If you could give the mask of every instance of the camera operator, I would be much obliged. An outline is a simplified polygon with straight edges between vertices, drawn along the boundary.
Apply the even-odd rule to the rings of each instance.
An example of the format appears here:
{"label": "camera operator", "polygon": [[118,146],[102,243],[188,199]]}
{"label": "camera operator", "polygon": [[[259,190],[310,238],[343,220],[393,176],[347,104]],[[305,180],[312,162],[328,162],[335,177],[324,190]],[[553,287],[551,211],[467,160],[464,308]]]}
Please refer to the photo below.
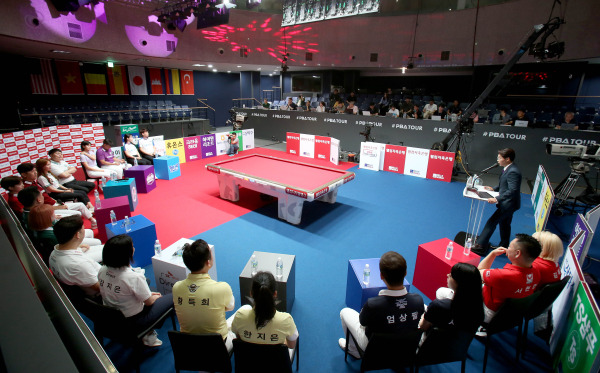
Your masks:
{"label": "camera operator", "polygon": [[239,140],[235,132],[233,132],[227,135],[229,144],[230,144],[229,149],[227,153],[229,156],[233,156],[238,153],[239,147]]}

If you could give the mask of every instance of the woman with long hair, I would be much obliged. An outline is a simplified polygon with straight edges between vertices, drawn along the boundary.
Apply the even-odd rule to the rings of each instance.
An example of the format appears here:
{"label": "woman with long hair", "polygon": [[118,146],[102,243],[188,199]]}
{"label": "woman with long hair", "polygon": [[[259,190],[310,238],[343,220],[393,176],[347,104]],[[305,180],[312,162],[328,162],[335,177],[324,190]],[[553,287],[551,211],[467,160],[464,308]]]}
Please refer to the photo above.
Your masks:
{"label": "woman with long hair", "polygon": [[251,295],[254,301],[253,308],[247,305],[240,308],[235,314],[231,329],[241,340],[252,343],[263,344],[284,344],[291,349],[295,347],[298,336],[298,331],[292,317],[289,313],[281,312],[277,311],[275,300],[277,298],[276,283],[273,273],[260,271],[253,278],[251,290]]}
{"label": "woman with long hair", "polygon": [[[54,209],[51,205],[41,204],[32,207],[28,215],[28,224],[29,228],[33,233],[34,238],[40,243],[45,252],[41,254],[42,258],[46,259],[45,254],[49,256],[54,246],[58,244],[53,228],[54,224],[57,220]],[[80,247],[82,252],[89,256],[95,261],[100,262],[102,258],[102,246],[100,240],[93,238],[93,232],[87,228],[85,231],[85,237]]]}
{"label": "woman with long hair", "polygon": [[561,272],[559,263],[559,259],[563,256],[564,250],[563,243],[559,236],[553,233],[546,231],[541,231],[533,234],[532,236],[539,241],[542,248],[540,255],[534,261],[532,265],[540,272],[540,281],[538,288],[546,284],[556,282],[561,280]]}
{"label": "woman with long hair", "polygon": [[431,302],[421,320],[419,326],[422,330],[426,331],[433,327],[443,328],[452,326],[466,331],[474,333],[483,321],[484,317],[482,290],[482,281],[480,273],[476,266],[466,263],[457,263],[452,268],[447,280],[448,287],[454,292],[449,298],[437,299]]}
{"label": "woman with long hair", "polygon": [[[130,323],[135,330],[142,331],[159,319],[169,308],[173,307],[173,298],[169,296],[164,297],[159,293],[150,291],[146,278],[142,272],[134,270],[130,265],[133,260],[134,248],[132,239],[128,235],[122,234],[110,238],[105,244],[102,255],[103,265],[99,271],[98,278],[103,304],[119,309]],[[163,343],[157,338],[157,332],[153,330],[144,336],[142,340],[146,346],[155,347],[159,346]]]}
{"label": "woman with long hair", "polygon": [[94,209],[86,192],[80,190],[68,188],[60,184],[56,178],[50,172],[51,167],[50,160],[45,158],[41,158],[36,161],[35,165],[38,176],[38,182],[52,198],[62,201],[71,200],[76,200],[83,203],[88,209]]}

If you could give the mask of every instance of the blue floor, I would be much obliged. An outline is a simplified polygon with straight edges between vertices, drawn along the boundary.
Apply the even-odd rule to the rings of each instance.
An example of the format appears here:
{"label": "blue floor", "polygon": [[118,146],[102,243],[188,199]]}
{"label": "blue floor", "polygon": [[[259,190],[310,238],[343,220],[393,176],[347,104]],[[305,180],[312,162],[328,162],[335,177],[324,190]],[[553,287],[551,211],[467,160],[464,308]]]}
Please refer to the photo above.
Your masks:
{"label": "blue floor", "polygon": [[[338,346],[338,338],[343,337],[338,313],[344,306],[348,259],[377,257],[389,250],[399,251],[408,262],[408,282],[412,281],[418,245],[445,237],[453,239],[457,232],[466,229],[470,201],[462,196],[463,183],[446,183],[384,172],[375,172],[354,168],[357,178],[339,189],[337,203],[333,205],[317,202],[305,203],[302,223],[297,227],[277,219],[276,202],[196,236],[215,245],[218,280],[229,282],[236,298],[236,307],[240,305],[238,276],[254,250],[296,255],[296,286],[295,301],[291,313],[299,330],[301,343],[300,372],[359,372],[361,363],[351,358],[345,363],[343,353]],[[531,333],[529,337],[529,351],[525,360],[514,362],[516,330],[494,336],[489,356],[487,372],[525,371],[542,372],[551,371],[551,359],[546,345]],[[168,372],[174,370],[172,354],[167,335],[171,325],[168,321],[158,333],[164,344],[159,348],[148,352],[142,366],[142,372]],[[513,218],[513,233],[531,233],[535,230],[530,195],[522,195],[522,207]],[[467,372],[481,372],[484,350],[481,342],[474,340],[469,351]],[[133,368],[127,362],[127,353],[123,354],[120,346],[108,344],[106,350],[121,373]],[[459,363],[421,368],[425,372],[454,372],[460,369]],[[570,216],[558,218],[554,225],[570,232]],[[502,257],[496,260],[493,267],[501,267],[508,261]],[[154,286],[154,277],[150,265],[145,271]],[[497,243],[499,236],[497,231],[490,242]],[[492,213],[492,206],[486,209],[486,217]],[[420,292],[413,286],[410,291]]]}

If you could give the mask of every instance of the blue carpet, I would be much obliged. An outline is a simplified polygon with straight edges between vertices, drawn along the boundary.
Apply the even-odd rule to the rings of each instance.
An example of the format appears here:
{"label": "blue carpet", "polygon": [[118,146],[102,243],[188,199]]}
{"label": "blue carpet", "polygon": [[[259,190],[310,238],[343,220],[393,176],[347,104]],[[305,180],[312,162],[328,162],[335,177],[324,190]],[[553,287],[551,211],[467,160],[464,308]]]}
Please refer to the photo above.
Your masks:
{"label": "blue carpet", "polygon": [[[344,362],[343,353],[338,346],[338,338],[343,337],[338,313],[344,306],[348,259],[378,257],[390,249],[400,252],[408,262],[408,282],[412,281],[418,245],[445,237],[453,238],[458,231],[466,230],[470,201],[462,196],[463,183],[446,183],[383,172],[373,172],[354,168],[357,178],[339,189],[337,203],[333,205],[317,202],[305,203],[301,225],[295,226],[277,219],[276,202],[196,236],[215,245],[219,281],[229,282],[236,298],[236,307],[240,305],[239,288],[239,275],[254,250],[296,255],[296,296],[291,313],[299,329],[301,345],[300,372],[359,372],[361,363],[351,358]],[[489,372],[524,371],[542,372],[551,370],[549,352],[544,343],[530,332],[528,352],[525,361],[515,362],[516,329],[493,337],[487,368]],[[165,344],[156,351],[149,351],[142,367],[142,372],[160,372],[173,371],[173,359],[166,332],[172,327],[168,321],[158,333]],[[522,232],[531,233],[535,230],[530,195],[522,195],[522,208],[515,215],[513,221],[513,234]],[[481,372],[484,349],[481,342],[474,340],[469,351],[467,372]],[[125,361],[126,354],[118,353],[119,347],[108,344],[107,351],[121,372],[132,369]],[[454,372],[460,369],[459,363],[421,368],[426,372]],[[568,231],[570,217],[561,217],[554,224]],[[499,257],[493,267],[501,267],[507,262],[506,257]],[[155,281],[150,265],[146,270],[146,276]],[[496,231],[490,242],[497,243],[500,235]],[[486,208],[485,219],[494,211],[492,206]],[[410,291],[420,293],[413,286]]]}

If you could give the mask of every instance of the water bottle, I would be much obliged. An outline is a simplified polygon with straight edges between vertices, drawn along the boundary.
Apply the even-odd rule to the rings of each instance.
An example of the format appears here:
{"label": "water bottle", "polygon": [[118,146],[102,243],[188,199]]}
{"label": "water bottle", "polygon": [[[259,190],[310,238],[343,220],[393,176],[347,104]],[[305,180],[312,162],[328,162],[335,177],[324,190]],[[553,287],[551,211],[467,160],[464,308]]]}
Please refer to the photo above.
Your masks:
{"label": "water bottle", "polygon": [[256,255],[252,255],[251,260],[251,272],[252,276],[256,275],[258,267],[258,262],[256,258]]}
{"label": "water bottle", "polygon": [[113,209],[112,211],[111,209],[110,213],[110,217],[111,223],[113,227],[116,225],[117,221],[116,215]]}
{"label": "water bottle", "polygon": [[129,220],[128,216],[125,216],[124,223],[125,230],[126,232],[130,232],[131,230],[130,220]]}
{"label": "water bottle", "polygon": [[138,163],[137,158],[134,158],[134,166],[138,166]]}
{"label": "water bottle", "polygon": [[464,255],[470,255],[471,250],[472,246],[472,241],[470,237],[469,237],[466,242],[465,244],[464,251]]}
{"label": "water bottle", "polygon": [[363,272],[363,282],[365,285],[369,285],[370,281],[370,268],[369,264],[365,264],[365,266]]}
{"label": "water bottle", "polygon": [[473,179],[474,181],[473,176],[469,176],[467,180],[467,187],[473,187],[474,184]]}
{"label": "water bottle", "polygon": [[111,177],[112,181],[116,181],[117,179],[117,175],[116,173],[112,173]]}
{"label": "water bottle", "polygon": [[452,256],[453,248],[453,243],[451,240],[448,245],[447,245],[445,257],[446,259],[450,260]]}
{"label": "water bottle", "polygon": [[160,256],[161,252],[162,252],[161,245],[158,239],[155,241],[154,248],[155,254],[158,256]]}
{"label": "water bottle", "polygon": [[281,257],[279,257],[277,258],[276,267],[276,278],[279,280],[281,280],[283,275],[283,261]]}
{"label": "water bottle", "polygon": [[106,180],[104,176],[101,178],[101,187],[104,188],[106,184]]}
{"label": "water bottle", "polygon": [[98,190],[96,189],[94,192],[95,204],[95,208],[96,210],[101,209],[101,202]]}

